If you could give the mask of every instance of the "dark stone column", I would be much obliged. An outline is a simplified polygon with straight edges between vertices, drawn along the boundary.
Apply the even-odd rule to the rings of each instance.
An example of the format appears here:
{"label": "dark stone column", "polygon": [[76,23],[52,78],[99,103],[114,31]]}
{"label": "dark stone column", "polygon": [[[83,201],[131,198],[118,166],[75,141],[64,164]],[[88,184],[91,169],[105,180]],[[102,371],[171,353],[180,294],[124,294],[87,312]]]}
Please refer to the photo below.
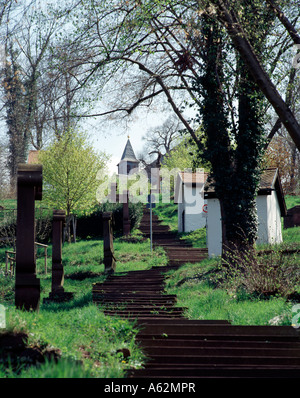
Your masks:
{"label": "dark stone column", "polygon": [[52,238],[52,294],[59,293],[64,293],[63,283],[64,285],[64,269],[62,263],[62,237],[63,227],[66,219],[65,212],[61,210],[54,210],[53,213]]}
{"label": "dark stone column", "polygon": [[116,262],[114,254],[113,244],[113,240],[112,217],[112,212],[104,212],[102,216],[103,220],[103,233],[104,255],[104,263],[105,269],[104,271],[108,273],[112,273],[115,271],[116,267]]}
{"label": "dark stone column", "polygon": [[124,236],[128,236],[130,233],[130,227],[129,210],[128,191],[125,191],[122,196],[123,196],[122,200],[123,204],[123,234]]}
{"label": "dark stone column", "polygon": [[62,264],[62,250],[63,230],[66,220],[66,216],[64,210],[53,210],[52,236],[52,280],[51,291],[49,295],[49,299],[46,299],[45,302],[50,301],[67,301],[73,298],[73,293],[64,291],[64,268]]}
{"label": "dark stone column", "polygon": [[35,241],[35,200],[42,200],[42,165],[20,164],[18,168],[17,177],[17,226],[16,249],[16,268],[15,291],[15,304],[18,309],[31,310],[38,310],[40,301],[40,281],[36,276]]}

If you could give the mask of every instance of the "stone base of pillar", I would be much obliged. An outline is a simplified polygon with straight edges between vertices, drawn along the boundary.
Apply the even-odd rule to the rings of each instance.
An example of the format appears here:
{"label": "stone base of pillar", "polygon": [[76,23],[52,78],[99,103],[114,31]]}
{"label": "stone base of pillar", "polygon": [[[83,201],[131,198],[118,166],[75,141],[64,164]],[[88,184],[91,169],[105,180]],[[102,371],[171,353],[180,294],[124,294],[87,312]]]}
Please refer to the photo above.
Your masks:
{"label": "stone base of pillar", "polygon": [[106,260],[104,257],[104,267],[105,265],[104,273],[114,273],[116,269],[116,262],[113,256],[109,256]]}
{"label": "stone base of pillar", "polygon": [[39,309],[40,299],[40,280],[33,274],[19,273],[16,275],[15,290],[15,305],[17,309],[25,310],[28,311],[32,310],[36,311]]}
{"label": "stone base of pillar", "polygon": [[130,221],[124,221],[123,226],[123,234],[124,236],[128,236],[130,233]]}
{"label": "stone base of pillar", "polygon": [[50,292],[48,297],[46,298],[44,298],[43,303],[58,302],[58,303],[63,302],[67,302],[73,299],[74,295],[74,293],[73,292],[57,291],[55,292]]}

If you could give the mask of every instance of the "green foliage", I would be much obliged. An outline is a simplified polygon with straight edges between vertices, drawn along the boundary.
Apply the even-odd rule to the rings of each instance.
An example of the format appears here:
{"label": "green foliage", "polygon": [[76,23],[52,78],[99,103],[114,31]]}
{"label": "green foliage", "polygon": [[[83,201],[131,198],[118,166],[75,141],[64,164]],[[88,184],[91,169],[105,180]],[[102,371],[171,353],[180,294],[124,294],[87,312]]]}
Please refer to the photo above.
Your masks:
{"label": "green foliage", "polygon": [[[16,209],[11,209],[10,211],[6,211],[1,214],[0,223],[0,246],[8,246],[13,247],[15,242],[17,223],[17,214]],[[52,230],[52,212],[47,209],[40,208],[36,208],[35,215],[35,225],[36,241],[40,243],[48,243],[51,238]]]}
{"label": "green foliage", "polygon": [[206,227],[205,227],[186,233],[181,233],[180,235],[182,240],[183,240],[187,243],[192,244],[193,247],[204,248],[208,247],[207,246],[206,237]]}
{"label": "green foliage", "polygon": [[[109,211],[113,213],[113,228],[115,236],[119,235],[123,233],[123,203],[111,203],[107,202],[99,205],[96,205],[93,210],[90,214],[85,214],[79,213],[78,217],[77,232],[77,236],[83,239],[90,238],[101,237],[103,232],[102,221],[102,213]],[[131,229],[133,230],[138,227],[142,217],[143,213],[143,203],[133,203],[129,202],[129,217],[131,225]]]}
{"label": "green foliage", "polygon": [[294,248],[298,248],[300,249],[300,226],[292,228],[285,229],[284,228],[282,232],[283,236],[283,242],[294,246]]}
{"label": "green foliage", "polygon": [[251,297],[255,296],[263,298],[268,298],[271,296],[278,296],[286,298],[295,293],[299,288],[300,278],[299,271],[300,259],[298,254],[285,254],[292,247],[285,245],[274,245],[264,251],[250,250],[242,253],[237,251],[233,251],[227,254],[228,258],[225,262],[224,258],[220,263],[222,277],[227,288],[232,289],[236,292],[243,292],[243,296],[247,295]]}
{"label": "green foliage", "polygon": [[[211,165],[211,175],[216,194],[220,201],[222,216],[225,226],[225,234],[223,242],[228,245],[239,242],[243,245],[253,245],[256,239],[257,231],[257,221],[255,200],[260,176],[260,161],[262,153],[264,133],[262,128],[261,109],[261,97],[258,93],[258,88],[240,59],[235,60],[239,66],[238,87],[236,98],[238,105],[237,113],[238,123],[238,128],[229,120],[230,108],[224,96],[222,88],[226,83],[226,79],[224,66],[225,60],[229,53],[229,49],[225,42],[224,35],[218,23],[210,17],[202,18],[203,32],[206,36],[205,61],[202,74],[195,85],[195,90],[201,100],[201,105],[199,109],[199,115],[202,120],[202,126],[206,139],[203,148],[203,156]],[[234,205],[235,212],[231,212]]]}
{"label": "green foliage", "polygon": [[108,158],[106,154],[102,153],[97,153],[89,143],[86,134],[69,131],[62,135],[61,139],[56,139],[48,148],[40,153],[39,160],[43,165],[43,200],[49,207],[53,207],[57,209],[65,210],[67,215],[71,214],[75,211],[84,211],[88,213],[92,210],[96,202],[96,192],[101,180],[104,176],[104,169]]}
{"label": "green foliage", "polygon": [[166,167],[170,170],[177,168],[183,171],[185,169],[190,169],[194,170],[198,167],[199,168],[203,167],[203,156],[199,153],[199,149],[196,144],[191,138],[187,137],[182,137],[184,138],[178,139],[178,142],[170,152],[164,156],[162,163],[164,167]]}
{"label": "green foliage", "polygon": [[293,208],[295,206],[300,205],[300,196],[288,195],[285,196],[285,200],[287,208],[288,209]]}
{"label": "green foliage", "polygon": [[[1,289],[0,296],[0,302],[6,306],[6,331],[17,333],[25,333],[29,336],[28,345],[32,346],[54,348],[60,351],[60,358],[57,364],[53,362],[48,362],[38,367],[21,368],[21,373],[17,374],[10,368],[0,369],[0,377],[11,378],[47,377],[52,378],[75,378],[79,377],[116,378],[124,377],[127,368],[138,368],[143,364],[144,356],[140,349],[135,343],[136,327],[133,322],[115,317],[111,317],[104,315],[102,307],[93,304],[91,294],[93,283],[104,281],[107,276],[103,274],[103,241],[90,240],[63,245],[63,260],[65,272],[65,280],[64,285],[65,291],[74,291],[74,298],[68,303],[44,303],[43,298],[47,297],[51,289],[51,273],[45,274],[40,271],[39,264],[37,275],[41,281],[41,304],[39,312],[24,312],[14,309],[14,279],[0,274]],[[160,266],[165,265],[165,257],[160,249],[151,253],[149,242],[133,243],[124,242],[115,238],[114,243],[115,254],[117,259],[117,275],[133,270],[148,269],[153,266]],[[129,349],[131,356],[126,361],[117,351],[124,348]],[[48,253],[51,254],[51,245]]]}
{"label": "green foliage", "polygon": [[178,208],[177,204],[174,204],[174,202],[170,201],[170,203],[162,203],[161,199],[162,199],[160,195],[159,203],[156,204],[155,208],[153,208],[153,213],[157,215],[163,225],[167,225],[171,228],[170,229],[174,231],[178,230]]}
{"label": "green foliage", "polygon": [[[21,370],[20,374],[17,374],[11,370],[3,369],[2,371],[5,375],[1,377],[14,378],[33,378],[38,379],[53,378],[58,379],[65,378],[69,379],[74,378],[88,378],[92,377],[92,373],[89,369],[85,369],[82,364],[76,362],[69,359],[62,359],[57,362],[53,361],[47,361],[40,365],[36,366],[32,366],[26,369]],[[1,376],[1,368],[0,370],[0,378]]]}
{"label": "green foliage", "polygon": [[171,273],[168,280],[166,291],[177,295],[177,305],[188,307],[185,316],[190,319],[204,319],[227,320],[236,325],[268,325],[273,318],[279,317],[281,325],[290,325],[292,316],[291,309],[291,305],[285,298],[273,296],[268,300],[263,300],[256,296],[249,297],[249,295],[243,297],[241,290],[228,289],[223,282],[217,260],[212,259],[201,262],[201,264],[187,264],[176,271]]}

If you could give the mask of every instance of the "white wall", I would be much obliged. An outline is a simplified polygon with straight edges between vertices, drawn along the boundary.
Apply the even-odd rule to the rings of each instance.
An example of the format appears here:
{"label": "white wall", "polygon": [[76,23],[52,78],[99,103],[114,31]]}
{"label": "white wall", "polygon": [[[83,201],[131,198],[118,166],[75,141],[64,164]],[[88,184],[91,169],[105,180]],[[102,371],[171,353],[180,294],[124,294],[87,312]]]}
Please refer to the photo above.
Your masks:
{"label": "white wall", "polygon": [[128,175],[127,174],[127,163],[128,162],[124,161],[121,160],[119,164],[118,170],[118,174]]}
{"label": "white wall", "polygon": [[[178,231],[181,232],[190,232],[195,230],[206,226],[206,218],[203,212],[203,206],[206,201],[204,201],[203,192],[203,185],[201,185],[202,190],[200,190],[200,187],[193,187],[187,184],[181,184],[180,188],[181,192],[181,195],[179,195],[178,212]],[[183,230],[183,220],[182,214],[184,210],[184,231]]]}
{"label": "white wall", "polygon": [[[258,222],[258,238],[256,242],[258,244],[273,244],[282,243],[281,210],[277,198],[277,194],[273,190],[271,195],[259,195],[256,199]],[[218,256],[222,254],[222,241],[221,218],[221,213],[218,199],[207,199],[208,208],[207,231],[208,253],[209,257]]]}
{"label": "white wall", "polygon": [[220,256],[222,253],[222,238],[221,217],[221,213],[219,201],[218,199],[208,199],[207,202],[207,231],[208,257]]}
{"label": "white wall", "polygon": [[276,191],[273,191],[271,195],[268,198],[269,218],[268,222],[269,226],[269,243],[272,244],[277,244],[282,242],[282,235],[281,218],[281,214],[280,207],[278,202],[277,195]]}
{"label": "white wall", "polygon": [[259,244],[264,244],[269,242],[269,238],[268,217],[268,196],[266,195],[258,195],[256,199],[257,212],[258,220],[258,238],[256,243]]}
{"label": "white wall", "polygon": [[256,202],[257,202],[258,218],[259,225],[258,230],[258,235],[257,244],[277,244],[282,242],[281,212],[277,197],[276,191],[272,191],[271,195],[262,196],[258,196]]}

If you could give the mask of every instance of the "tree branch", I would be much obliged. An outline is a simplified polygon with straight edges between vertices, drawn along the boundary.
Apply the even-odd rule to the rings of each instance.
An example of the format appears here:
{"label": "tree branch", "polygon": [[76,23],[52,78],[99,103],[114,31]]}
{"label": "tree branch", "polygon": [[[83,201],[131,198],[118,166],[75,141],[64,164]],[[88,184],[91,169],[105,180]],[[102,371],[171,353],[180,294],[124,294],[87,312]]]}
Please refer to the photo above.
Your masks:
{"label": "tree branch", "polygon": [[280,21],[284,26],[295,44],[300,44],[300,37],[297,32],[295,28],[279,7],[278,7],[273,0],[266,0],[269,6],[274,12]]}
{"label": "tree branch", "polygon": [[217,7],[219,20],[223,23],[235,46],[236,47],[260,89],[272,105],[277,114],[286,128],[298,149],[300,151],[300,126],[295,117],[285,102],[281,97],[279,93],[260,63],[256,54],[247,37],[227,0],[214,0],[214,2]]}
{"label": "tree branch", "polygon": [[197,145],[199,141],[194,131],[186,120],[182,115],[180,111],[173,100],[168,89],[164,83],[160,75],[159,75],[155,73],[149,69],[143,64],[137,60],[133,60],[129,58],[123,58],[124,60],[132,63],[138,65],[139,69],[145,72],[154,78],[158,83],[160,85],[166,96],[168,101],[170,104],[173,110],[178,117],[191,135],[195,142]]}

